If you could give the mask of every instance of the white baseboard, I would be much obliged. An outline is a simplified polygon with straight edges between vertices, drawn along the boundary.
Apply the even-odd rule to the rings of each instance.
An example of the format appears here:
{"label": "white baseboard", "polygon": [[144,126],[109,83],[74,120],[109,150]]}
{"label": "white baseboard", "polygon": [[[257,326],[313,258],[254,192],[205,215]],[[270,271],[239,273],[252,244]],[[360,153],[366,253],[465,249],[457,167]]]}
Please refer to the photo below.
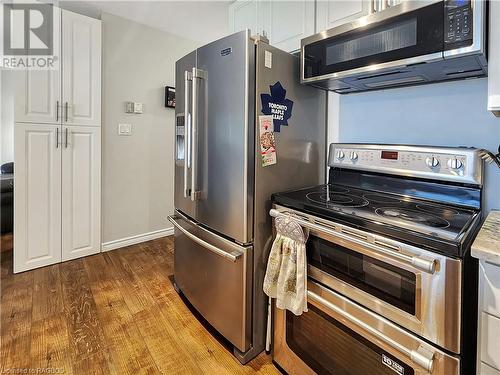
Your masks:
{"label": "white baseboard", "polygon": [[163,237],[169,236],[174,234],[174,230],[173,227],[168,228],[142,234],[120,239],[102,243],[101,248],[102,252],[121,248],[132,245],[144,242]]}

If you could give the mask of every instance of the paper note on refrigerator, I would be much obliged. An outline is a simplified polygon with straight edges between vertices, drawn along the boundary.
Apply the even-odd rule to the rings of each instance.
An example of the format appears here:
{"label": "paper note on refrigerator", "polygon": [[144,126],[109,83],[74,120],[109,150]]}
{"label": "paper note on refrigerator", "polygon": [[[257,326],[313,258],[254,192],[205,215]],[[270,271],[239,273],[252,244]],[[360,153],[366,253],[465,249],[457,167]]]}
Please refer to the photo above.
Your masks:
{"label": "paper note on refrigerator", "polygon": [[270,115],[260,115],[259,118],[260,140],[261,155],[262,165],[264,167],[271,165],[276,164],[277,159],[276,154],[276,149],[274,131],[273,117]]}

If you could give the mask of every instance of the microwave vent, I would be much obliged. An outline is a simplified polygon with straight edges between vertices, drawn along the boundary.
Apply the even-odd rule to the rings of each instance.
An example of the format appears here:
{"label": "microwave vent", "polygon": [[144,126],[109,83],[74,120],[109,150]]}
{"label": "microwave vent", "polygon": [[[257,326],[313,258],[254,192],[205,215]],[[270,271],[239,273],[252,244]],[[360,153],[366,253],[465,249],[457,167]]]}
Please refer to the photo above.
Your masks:
{"label": "microwave vent", "polygon": [[381,81],[379,82],[366,83],[365,86],[369,88],[381,88],[386,87],[403,85],[420,83],[423,82],[427,81],[427,80],[420,76],[415,76],[411,77],[407,77],[398,79]]}
{"label": "microwave vent", "polygon": [[475,77],[481,74],[484,71],[481,69],[474,69],[470,70],[463,70],[452,72],[447,72],[446,75],[447,76],[451,78],[454,77],[458,78],[463,77]]}
{"label": "microwave vent", "polygon": [[389,77],[393,75],[396,75],[409,72],[406,70],[395,70],[397,71],[393,71],[382,73],[372,74],[374,73],[367,75],[361,75],[355,79],[358,81],[382,77]]}

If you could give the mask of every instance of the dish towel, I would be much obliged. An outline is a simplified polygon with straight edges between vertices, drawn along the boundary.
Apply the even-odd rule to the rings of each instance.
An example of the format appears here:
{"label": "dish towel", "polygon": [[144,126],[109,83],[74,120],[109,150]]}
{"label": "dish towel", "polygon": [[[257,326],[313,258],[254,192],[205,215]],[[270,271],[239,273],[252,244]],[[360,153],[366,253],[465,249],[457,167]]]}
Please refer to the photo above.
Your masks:
{"label": "dish towel", "polygon": [[275,226],[277,234],[271,249],[266,271],[263,288],[265,293],[270,297],[276,299],[276,307],[282,309],[286,309],[297,315],[307,311],[307,280],[306,243],[308,235],[299,224],[291,218],[284,216],[278,216],[275,220]]}

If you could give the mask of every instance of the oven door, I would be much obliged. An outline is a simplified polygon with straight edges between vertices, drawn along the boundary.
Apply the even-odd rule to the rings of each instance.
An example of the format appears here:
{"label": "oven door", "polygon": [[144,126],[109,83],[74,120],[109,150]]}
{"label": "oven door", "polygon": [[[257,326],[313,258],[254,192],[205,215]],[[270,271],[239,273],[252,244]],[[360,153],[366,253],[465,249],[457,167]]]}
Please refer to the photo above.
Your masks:
{"label": "oven door", "polygon": [[460,362],[458,357],[449,355],[374,313],[360,306],[346,298],[310,280],[308,286],[308,307],[309,311],[299,316],[278,309],[274,309],[274,337],[273,360],[289,374],[330,374],[357,375],[361,374],[380,375],[420,375],[424,374],[439,375],[448,375],[459,374]]}
{"label": "oven door", "polygon": [[323,32],[302,40],[301,69],[301,83],[313,83],[320,80],[331,79],[340,79],[358,74],[368,73],[373,74],[387,68],[391,68],[443,59],[444,41],[444,6],[442,1],[404,1],[399,5]]}
{"label": "oven door", "polygon": [[288,213],[311,224],[307,248],[308,276],[322,284],[342,294],[407,329],[454,353],[460,353],[461,313],[462,261],[420,249],[383,237],[278,206],[278,212]]}

